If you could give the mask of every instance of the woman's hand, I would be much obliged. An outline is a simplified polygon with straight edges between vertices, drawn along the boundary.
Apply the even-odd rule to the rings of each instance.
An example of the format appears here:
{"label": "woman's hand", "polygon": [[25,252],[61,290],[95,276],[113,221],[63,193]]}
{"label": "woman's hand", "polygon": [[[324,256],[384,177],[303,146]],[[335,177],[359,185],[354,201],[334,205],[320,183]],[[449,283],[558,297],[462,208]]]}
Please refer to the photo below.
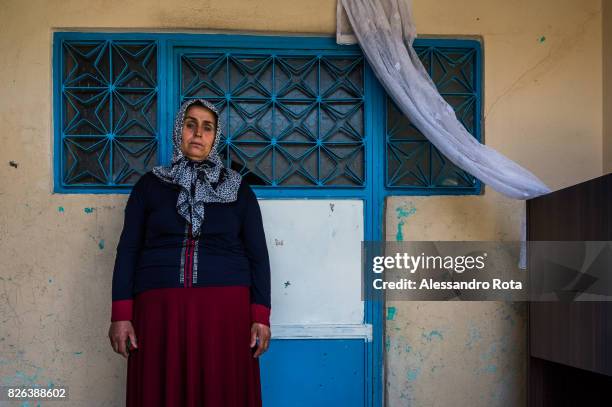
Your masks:
{"label": "woman's hand", "polygon": [[256,358],[268,350],[271,333],[270,329],[267,325],[255,322],[251,326],[251,340],[250,347],[253,348],[256,344],[256,340],[259,339],[259,343],[253,356]]}
{"label": "woman's hand", "polygon": [[[115,352],[120,354],[127,358],[129,355],[129,351],[133,348],[138,348],[134,329],[132,325],[131,321],[115,321],[111,323],[108,335],[112,346]],[[132,348],[128,349],[127,340],[129,339],[131,347]]]}

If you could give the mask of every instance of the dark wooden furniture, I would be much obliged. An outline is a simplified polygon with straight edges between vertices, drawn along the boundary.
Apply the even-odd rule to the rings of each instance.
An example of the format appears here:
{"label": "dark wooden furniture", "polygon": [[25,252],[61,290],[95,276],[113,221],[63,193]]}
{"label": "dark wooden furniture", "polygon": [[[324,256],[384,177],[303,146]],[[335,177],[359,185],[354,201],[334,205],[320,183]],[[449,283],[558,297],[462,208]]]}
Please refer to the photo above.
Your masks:
{"label": "dark wooden furniture", "polygon": [[[528,403],[529,407],[568,406],[612,406],[612,302],[531,302],[529,306],[528,341]],[[612,173],[532,199],[527,201],[527,237],[529,241],[543,241],[612,240]],[[537,273],[538,269],[529,268],[529,273]]]}

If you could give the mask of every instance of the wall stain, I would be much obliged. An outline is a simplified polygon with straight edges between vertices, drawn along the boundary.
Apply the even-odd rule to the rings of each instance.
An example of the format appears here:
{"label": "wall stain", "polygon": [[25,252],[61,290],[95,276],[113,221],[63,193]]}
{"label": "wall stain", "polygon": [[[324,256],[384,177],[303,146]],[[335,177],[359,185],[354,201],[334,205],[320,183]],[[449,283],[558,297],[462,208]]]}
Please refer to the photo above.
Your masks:
{"label": "wall stain", "polygon": [[86,207],[85,209],[84,207],[84,212],[88,214],[94,213],[92,212],[96,209],[91,207]]}
{"label": "wall stain", "polygon": [[481,333],[478,327],[474,326],[471,326],[469,330],[469,335],[468,340],[465,345],[467,349],[472,349],[476,342],[480,341],[481,337],[482,339]]}
{"label": "wall stain", "polygon": [[[500,355],[497,342],[492,342],[489,347],[489,350],[481,353],[480,358],[483,362],[484,366],[480,368],[476,369],[476,374],[489,373],[497,373],[497,366],[496,362],[499,362]],[[501,339],[502,351],[503,353],[505,347],[503,338]]]}
{"label": "wall stain", "polygon": [[396,239],[398,241],[403,241],[404,237],[403,231],[403,227],[407,218],[415,213],[416,213],[416,209],[411,202],[409,208],[403,207],[396,207],[396,211],[398,222],[397,226]]}
{"label": "wall stain", "polygon": [[446,366],[443,364],[439,365],[433,365],[431,368],[431,372],[433,373],[438,369],[443,368]]}
{"label": "wall stain", "polygon": [[497,366],[492,364],[488,364],[484,369],[485,372],[491,373],[495,373],[497,370]]}
{"label": "wall stain", "polygon": [[421,372],[421,368],[419,367],[415,368],[410,368],[407,374],[407,377],[408,381],[415,381],[419,376]]}
{"label": "wall stain", "polygon": [[436,330],[432,330],[427,334],[423,333],[422,336],[429,342],[430,342],[435,338],[442,340],[444,339],[442,334],[440,331]]}
{"label": "wall stain", "polygon": [[[0,360],[0,364],[9,366],[15,364],[14,375],[2,377],[0,383],[3,386],[7,386],[40,387],[45,387],[44,381],[48,383],[47,389],[54,386],[53,381],[52,381],[44,377],[43,368],[35,365],[25,358],[25,351],[19,349],[16,353],[16,358]],[[21,404],[24,405],[31,405],[29,404]],[[13,345],[8,346],[13,347]]]}

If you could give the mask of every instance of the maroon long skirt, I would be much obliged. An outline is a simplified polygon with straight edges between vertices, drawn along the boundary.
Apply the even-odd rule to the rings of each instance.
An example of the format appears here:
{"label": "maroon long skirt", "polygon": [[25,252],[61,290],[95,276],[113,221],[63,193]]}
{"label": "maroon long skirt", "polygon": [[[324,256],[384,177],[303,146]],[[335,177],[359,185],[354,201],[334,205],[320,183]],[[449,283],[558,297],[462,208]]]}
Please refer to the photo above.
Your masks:
{"label": "maroon long skirt", "polygon": [[250,297],[249,287],[243,286],[217,287],[165,288],[145,291],[135,296],[133,321],[138,347],[130,353],[128,361],[126,406],[165,406],[248,407],[261,406],[261,391],[258,359],[254,358],[250,346]]}

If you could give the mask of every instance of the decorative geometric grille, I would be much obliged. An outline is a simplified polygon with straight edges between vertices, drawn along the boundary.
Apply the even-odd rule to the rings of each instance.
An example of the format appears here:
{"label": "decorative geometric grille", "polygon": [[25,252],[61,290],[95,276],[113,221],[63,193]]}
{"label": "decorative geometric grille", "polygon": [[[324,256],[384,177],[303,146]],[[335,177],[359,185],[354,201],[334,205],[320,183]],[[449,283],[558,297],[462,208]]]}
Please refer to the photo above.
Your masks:
{"label": "decorative geometric grille", "polygon": [[144,173],[157,164],[159,139],[158,118],[158,105],[157,44],[153,41],[120,41],[103,40],[99,41],[62,41],[61,48],[61,160],[60,170],[62,187],[110,187],[131,186]]}
{"label": "decorative geometric grille", "polygon": [[[431,188],[476,187],[478,180],[452,163],[434,146],[421,133],[399,110],[391,98],[387,96],[386,133],[386,186],[392,188]],[[480,63],[477,45],[467,47],[415,46],[417,53],[441,95],[454,109],[458,118],[471,134],[480,139],[480,125],[479,121],[480,109],[480,83],[478,67]]]}
{"label": "decorative geometric grille", "polygon": [[341,186],[356,187],[363,186],[365,181],[364,80],[363,56],[301,55],[225,53],[189,53],[181,54],[180,63],[181,101],[191,98],[204,98],[214,103],[220,110],[226,126],[222,129],[224,137],[221,145],[228,164],[242,173],[254,175],[263,186],[336,187]]}

